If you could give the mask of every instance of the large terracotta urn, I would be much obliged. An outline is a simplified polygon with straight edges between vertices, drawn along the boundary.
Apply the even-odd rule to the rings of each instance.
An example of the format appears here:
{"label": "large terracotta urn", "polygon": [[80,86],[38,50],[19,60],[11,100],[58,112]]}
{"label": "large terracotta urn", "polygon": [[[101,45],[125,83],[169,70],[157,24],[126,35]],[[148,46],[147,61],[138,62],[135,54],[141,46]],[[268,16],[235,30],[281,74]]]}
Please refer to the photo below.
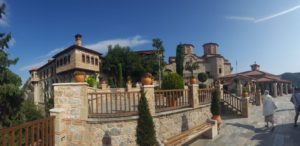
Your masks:
{"label": "large terracotta urn", "polygon": [[246,91],[242,93],[242,97],[248,97],[248,92]]}
{"label": "large terracotta urn", "polygon": [[84,82],[85,80],[85,73],[83,72],[78,72],[80,71],[74,73],[74,78],[75,82]]}
{"label": "large terracotta urn", "polygon": [[141,81],[143,85],[152,85],[153,81],[153,78],[151,74],[149,73],[145,74],[142,78]]}
{"label": "large terracotta urn", "polygon": [[85,75],[75,75],[74,79],[76,83],[77,82],[84,82],[85,80]]}
{"label": "large terracotta urn", "polygon": [[190,80],[190,83],[193,84],[197,84],[197,79],[194,77],[193,76]]}

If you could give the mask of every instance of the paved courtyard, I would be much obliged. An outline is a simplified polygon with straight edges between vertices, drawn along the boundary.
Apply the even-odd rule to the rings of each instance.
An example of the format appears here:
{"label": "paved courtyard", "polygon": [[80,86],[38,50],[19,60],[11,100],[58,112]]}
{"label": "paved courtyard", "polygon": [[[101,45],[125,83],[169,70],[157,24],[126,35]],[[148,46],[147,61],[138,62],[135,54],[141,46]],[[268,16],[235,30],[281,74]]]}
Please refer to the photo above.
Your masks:
{"label": "paved courtyard", "polygon": [[[290,101],[290,95],[283,96],[274,98],[274,100],[278,106],[278,108],[275,114],[276,126],[275,130],[272,132],[269,128],[265,128],[264,125],[265,125],[263,116],[262,115],[262,106],[257,106],[253,105],[250,110],[251,114],[249,118],[239,118],[229,115],[223,116],[223,122],[220,133],[214,140],[203,139],[199,139],[188,145],[191,146],[300,146],[300,125],[296,128],[293,127],[294,114],[295,114],[294,108]],[[298,126],[300,123],[298,120]]]}

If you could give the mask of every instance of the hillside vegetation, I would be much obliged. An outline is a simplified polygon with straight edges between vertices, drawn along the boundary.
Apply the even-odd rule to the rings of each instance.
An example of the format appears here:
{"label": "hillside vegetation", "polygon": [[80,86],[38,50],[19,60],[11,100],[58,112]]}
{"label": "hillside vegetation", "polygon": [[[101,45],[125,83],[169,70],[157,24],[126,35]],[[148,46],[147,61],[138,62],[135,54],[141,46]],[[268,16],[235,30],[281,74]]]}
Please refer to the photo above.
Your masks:
{"label": "hillside vegetation", "polygon": [[300,73],[283,73],[281,76],[282,79],[292,81],[293,85],[299,87],[300,87]]}

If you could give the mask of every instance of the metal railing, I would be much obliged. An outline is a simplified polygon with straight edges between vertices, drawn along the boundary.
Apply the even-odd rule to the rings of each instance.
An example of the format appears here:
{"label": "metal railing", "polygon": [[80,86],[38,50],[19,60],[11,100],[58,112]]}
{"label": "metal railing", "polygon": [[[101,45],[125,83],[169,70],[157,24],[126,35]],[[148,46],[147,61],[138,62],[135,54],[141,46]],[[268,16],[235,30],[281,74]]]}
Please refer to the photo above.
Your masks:
{"label": "metal railing", "polygon": [[211,98],[212,100],[211,95],[211,91],[213,90],[209,89],[199,89],[198,92],[199,104],[202,105],[211,103]]}
{"label": "metal railing", "polygon": [[90,117],[112,117],[127,116],[136,115],[138,111],[138,103],[141,95],[139,91],[135,91],[137,92],[114,92],[94,93],[88,93],[89,116]]}
{"label": "metal railing", "polygon": [[191,100],[189,96],[188,95],[188,90],[186,89],[176,89],[172,90],[155,90],[155,106],[156,112],[168,111],[170,110],[182,108],[189,107],[191,106]]}
{"label": "metal railing", "polygon": [[228,107],[232,108],[232,110],[236,111],[239,115],[239,113],[242,114],[242,105],[243,105],[241,100],[242,99],[228,92],[224,91],[224,97],[223,101],[226,105],[227,104]]}
{"label": "metal railing", "polygon": [[22,124],[8,128],[6,128],[0,129],[0,141],[1,139],[0,145],[3,146],[13,146],[17,145],[22,146],[30,146],[28,145],[35,146],[54,146],[55,144],[54,129],[54,116],[53,116],[42,119],[33,121],[32,121]]}

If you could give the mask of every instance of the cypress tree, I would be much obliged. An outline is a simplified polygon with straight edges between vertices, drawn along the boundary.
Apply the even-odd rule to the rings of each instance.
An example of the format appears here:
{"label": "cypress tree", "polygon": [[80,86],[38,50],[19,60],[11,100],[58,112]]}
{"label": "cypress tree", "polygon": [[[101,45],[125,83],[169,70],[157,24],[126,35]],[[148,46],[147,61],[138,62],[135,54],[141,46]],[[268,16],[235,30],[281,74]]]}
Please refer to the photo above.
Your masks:
{"label": "cypress tree", "polygon": [[220,97],[219,93],[217,89],[213,89],[211,95],[212,95],[211,106],[211,110],[210,108],[212,115],[220,115],[221,111],[220,104]]}
{"label": "cypress tree", "polygon": [[124,87],[123,71],[122,70],[122,64],[119,63],[118,66],[118,87],[120,88]]}
{"label": "cypress tree", "polygon": [[142,91],[138,106],[138,115],[139,117],[137,122],[136,137],[137,137],[136,141],[138,145],[143,146],[152,146],[157,144],[156,137],[155,126],[151,115],[150,112],[147,99],[146,99],[144,91],[143,93]]}
{"label": "cypress tree", "polygon": [[176,73],[183,77],[183,72],[184,68],[183,66],[184,60],[184,55],[183,48],[182,44],[178,44],[180,45],[177,45],[176,52]]}

